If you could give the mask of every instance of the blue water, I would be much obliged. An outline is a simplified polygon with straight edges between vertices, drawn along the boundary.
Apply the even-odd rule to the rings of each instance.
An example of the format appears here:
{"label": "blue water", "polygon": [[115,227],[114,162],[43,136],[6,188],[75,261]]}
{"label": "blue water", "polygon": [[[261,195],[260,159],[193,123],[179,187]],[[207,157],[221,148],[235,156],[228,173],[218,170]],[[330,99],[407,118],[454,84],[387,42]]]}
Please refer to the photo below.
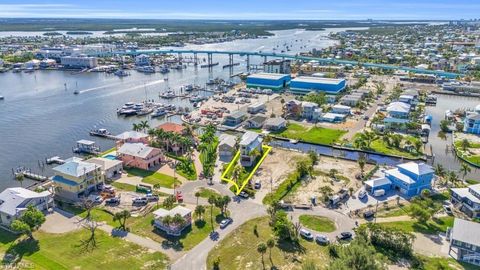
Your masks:
{"label": "blue water", "polygon": [[107,155],[102,157],[104,157],[104,158],[112,160],[116,160],[117,159],[115,155]]}

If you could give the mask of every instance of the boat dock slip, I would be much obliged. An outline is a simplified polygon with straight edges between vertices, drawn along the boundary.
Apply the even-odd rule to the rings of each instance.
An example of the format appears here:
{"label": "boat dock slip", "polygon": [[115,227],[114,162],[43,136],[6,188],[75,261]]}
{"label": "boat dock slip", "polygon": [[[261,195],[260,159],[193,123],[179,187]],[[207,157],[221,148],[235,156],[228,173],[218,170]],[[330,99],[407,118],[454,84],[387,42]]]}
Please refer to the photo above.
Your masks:
{"label": "boat dock slip", "polygon": [[33,180],[39,181],[43,182],[48,180],[48,178],[49,177],[38,174],[33,173],[28,169],[21,167],[20,167],[15,170],[12,169],[13,174],[15,178],[16,178],[21,175],[23,175],[23,177]]}
{"label": "boat dock slip", "polygon": [[53,156],[55,157],[47,158],[46,160],[46,164],[60,164],[60,165],[65,163],[65,161],[58,156]]}

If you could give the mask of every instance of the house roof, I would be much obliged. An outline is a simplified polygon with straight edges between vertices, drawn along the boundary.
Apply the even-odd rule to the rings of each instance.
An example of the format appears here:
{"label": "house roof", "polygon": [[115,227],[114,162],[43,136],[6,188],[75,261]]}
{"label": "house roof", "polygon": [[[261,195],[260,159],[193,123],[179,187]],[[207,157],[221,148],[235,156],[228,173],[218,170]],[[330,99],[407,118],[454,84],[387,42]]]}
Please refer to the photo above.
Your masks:
{"label": "house roof", "polygon": [[22,209],[26,207],[24,204],[27,200],[35,198],[41,198],[50,196],[52,194],[48,191],[44,191],[40,193],[35,192],[21,187],[16,187],[14,188],[8,188],[0,193],[0,211],[9,215],[14,216],[17,212],[18,208]]}
{"label": "house roof", "polygon": [[257,74],[252,74],[247,77],[248,78],[264,79],[275,80],[283,79],[284,77],[288,76],[287,74],[269,73],[255,73]]}
{"label": "house roof", "polygon": [[233,135],[227,134],[221,134],[219,138],[219,146],[223,145],[227,145],[233,148],[234,147],[235,147],[237,137]]}
{"label": "house roof", "polygon": [[259,140],[259,134],[251,131],[247,131],[242,137],[240,143],[240,145],[246,146],[251,144],[257,140]]}
{"label": "house roof", "polygon": [[153,214],[155,217],[155,219],[164,218],[162,217],[169,216],[173,216],[177,214],[179,214],[183,217],[191,213],[192,211],[189,209],[185,207],[181,206],[176,206],[176,207],[170,210],[165,210],[167,209],[160,208],[153,212]]}
{"label": "house roof", "polygon": [[88,173],[93,171],[98,167],[100,167],[98,165],[79,160],[75,158],[74,158],[67,160],[64,164],[54,167],[53,169],[55,172],[75,177],[80,177]]}
{"label": "house roof", "polygon": [[453,226],[452,234],[451,235],[451,239],[459,241],[480,247],[480,233],[473,233],[480,231],[480,223],[464,220],[459,218],[455,218]]}
{"label": "house roof", "polygon": [[121,160],[114,160],[106,158],[100,157],[95,157],[97,158],[92,158],[85,161],[91,163],[101,166],[103,170],[107,170],[115,167],[123,163],[122,162]]}
{"label": "house roof", "polygon": [[364,182],[364,184],[369,186],[373,188],[373,187],[377,187],[386,185],[391,184],[391,181],[388,179],[384,177],[382,177],[380,178],[372,179]]}
{"label": "house roof", "polygon": [[475,203],[480,203],[480,198],[478,198],[475,196],[470,192],[468,187],[466,188],[453,188],[450,190],[454,193],[455,193],[462,198],[466,198]]}
{"label": "house roof", "polygon": [[93,145],[96,143],[93,141],[83,139],[78,141],[77,140],[77,144],[87,145],[88,146]]}
{"label": "house roof", "polygon": [[312,107],[316,108],[314,107],[319,107],[318,104],[311,102],[309,102],[305,101],[301,103],[302,105],[302,107]]}
{"label": "house roof", "polygon": [[121,154],[133,156],[143,158],[143,159],[147,157],[155,148],[145,145],[141,143],[125,143],[116,151]]}
{"label": "house roof", "polygon": [[472,113],[474,114],[470,114],[466,116],[468,117],[465,117],[470,120],[480,120],[480,114]]}
{"label": "house roof", "polygon": [[389,112],[396,112],[409,113],[410,111],[411,106],[409,104],[402,102],[394,102],[389,104],[386,110]]}
{"label": "house roof", "polygon": [[245,116],[246,114],[245,112],[237,110],[237,111],[232,112],[228,117],[235,118],[241,118]]}
{"label": "house roof", "polygon": [[166,132],[173,132],[178,134],[182,134],[184,132],[185,128],[185,127],[179,124],[168,122],[167,122],[158,126],[157,129],[160,129]]}
{"label": "house roof", "polygon": [[127,131],[115,136],[116,139],[121,140],[136,139],[140,139],[148,137],[148,135],[144,133],[135,131]]}
{"label": "house roof", "polygon": [[415,174],[416,175],[422,175],[429,174],[434,172],[433,168],[431,166],[424,163],[408,162],[409,163],[405,163],[397,165],[397,167],[398,167],[411,172]]}
{"label": "house roof", "polygon": [[411,184],[416,182],[413,179],[407,175],[400,172],[398,168],[394,168],[396,169],[393,169],[385,171],[386,176],[387,175],[390,175],[398,179],[407,184]]}
{"label": "house roof", "polygon": [[249,121],[254,122],[258,124],[263,124],[267,118],[267,117],[259,115],[251,117],[246,121]]}
{"label": "house roof", "polygon": [[336,105],[335,105],[331,108],[335,109],[346,110],[350,110],[351,108],[352,107],[338,104]]}
{"label": "house roof", "polygon": [[282,125],[286,123],[286,121],[285,119],[280,117],[275,117],[277,118],[270,118],[265,121],[265,125],[270,126],[278,126]]}

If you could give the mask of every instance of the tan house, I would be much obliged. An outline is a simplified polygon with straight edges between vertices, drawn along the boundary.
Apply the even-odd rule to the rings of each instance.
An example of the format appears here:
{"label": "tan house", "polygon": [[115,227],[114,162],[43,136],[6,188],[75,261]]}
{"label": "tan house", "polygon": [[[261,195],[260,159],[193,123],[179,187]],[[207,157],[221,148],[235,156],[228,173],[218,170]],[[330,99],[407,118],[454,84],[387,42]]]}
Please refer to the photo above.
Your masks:
{"label": "tan house", "polygon": [[148,170],[156,166],[160,165],[164,157],[160,149],[148,146],[141,143],[125,143],[117,150],[118,158],[122,161],[124,166],[129,167],[133,167]]}

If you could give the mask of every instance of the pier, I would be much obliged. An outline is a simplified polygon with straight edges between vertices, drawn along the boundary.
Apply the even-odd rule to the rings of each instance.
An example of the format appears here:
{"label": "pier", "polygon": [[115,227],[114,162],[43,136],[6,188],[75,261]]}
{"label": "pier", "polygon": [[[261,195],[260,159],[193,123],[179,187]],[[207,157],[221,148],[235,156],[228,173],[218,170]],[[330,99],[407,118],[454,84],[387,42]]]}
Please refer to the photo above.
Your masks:
{"label": "pier", "polygon": [[47,181],[49,178],[46,176],[38,174],[31,172],[31,170],[23,167],[20,167],[16,169],[12,169],[12,172],[15,179],[16,179],[21,176],[33,180],[43,182]]}
{"label": "pier", "polygon": [[50,165],[51,164],[60,164],[60,165],[65,163],[65,160],[62,159],[58,156],[53,156],[55,157],[47,158],[46,159],[46,164]]}

